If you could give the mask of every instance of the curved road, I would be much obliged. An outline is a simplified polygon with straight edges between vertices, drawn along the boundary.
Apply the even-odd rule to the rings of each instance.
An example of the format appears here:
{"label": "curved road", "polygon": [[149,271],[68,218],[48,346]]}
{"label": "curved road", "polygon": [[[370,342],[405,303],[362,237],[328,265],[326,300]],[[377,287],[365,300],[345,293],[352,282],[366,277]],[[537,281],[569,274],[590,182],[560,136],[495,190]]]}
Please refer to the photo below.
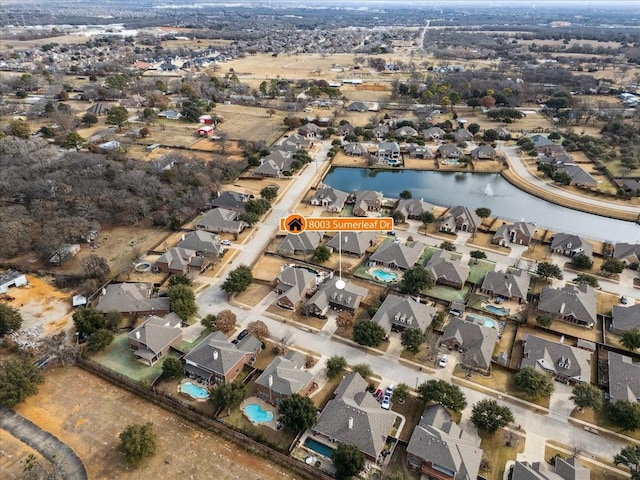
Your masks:
{"label": "curved road", "polygon": [[0,409],[0,428],[6,431],[40,453],[44,457],[54,465],[61,478],[68,480],[87,480],[88,478],[85,467],[81,460],[71,448],[54,436],[12,410],[8,409]]}

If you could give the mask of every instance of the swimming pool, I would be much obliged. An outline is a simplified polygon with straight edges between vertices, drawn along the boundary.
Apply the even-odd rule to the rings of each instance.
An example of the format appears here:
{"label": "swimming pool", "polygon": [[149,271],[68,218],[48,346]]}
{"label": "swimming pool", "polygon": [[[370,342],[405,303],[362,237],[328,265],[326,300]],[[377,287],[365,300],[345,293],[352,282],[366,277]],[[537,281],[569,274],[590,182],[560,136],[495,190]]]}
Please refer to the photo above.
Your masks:
{"label": "swimming pool", "polygon": [[185,382],[180,385],[180,392],[184,393],[188,395],[197,400],[205,400],[209,398],[209,394],[208,390],[204,388],[194,384],[191,382]]}
{"label": "swimming pool", "polygon": [[380,269],[376,269],[371,272],[373,277],[378,280],[388,283],[392,282],[397,281],[399,275],[393,272],[388,272],[384,270]]}
{"label": "swimming pool", "polygon": [[256,423],[264,423],[269,422],[273,420],[273,412],[268,410],[264,410],[259,404],[249,404],[244,408],[244,412],[251,422]]}
{"label": "swimming pool", "polygon": [[308,437],[304,442],[304,446],[321,455],[328,458],[332,458],[334,450],[328,446]]}
{"label": "swimming pool", "polygon": [[492,305],[485,305],[484,309],[496,315],[501,316],[505,316],[509,314],[510,310],[507,308],[496,307]]}
{"label": "swimming pool", "polygon": [[496,321],[490,318],[479,315],[472,314],[468,314],[466,318],[467,320],[479,325],[482,325],[489,328],[493,328],[497,329],[498,327]]}

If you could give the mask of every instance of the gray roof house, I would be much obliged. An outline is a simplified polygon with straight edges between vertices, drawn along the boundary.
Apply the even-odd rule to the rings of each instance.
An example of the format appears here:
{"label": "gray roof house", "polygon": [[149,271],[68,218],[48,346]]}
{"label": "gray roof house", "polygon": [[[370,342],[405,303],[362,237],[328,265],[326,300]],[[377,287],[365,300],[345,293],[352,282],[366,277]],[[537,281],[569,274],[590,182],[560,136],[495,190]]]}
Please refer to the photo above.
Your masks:
{"label": "gray roof house", "polygon": [[410,157],[413,158],[431,159],[435,158],[435,154],[426,146],[411,143],[408,147],[408,152]]}
{"label": "gray roof house", "polygon": [[369,262],[373,265],[378,264],[395,269],[406,270],[414,266],[421,256],[425,248],[425,245],[417,241],[403,243],[389,242],[383,242],[371,256]]}
{"label": "gray roof house", "polygon": [[457,317],[452,317],[446,327],[441,338],[440,343],[448,347],[462,352],[462,363],[469,368],[486,373],[490,371],[494,348],[499,338],[499,333],[496,329],[463,320]]}
{"label": "gray roof house", "polygon": [[304,395],[308,389],[313,378],[313,373],[303,369],[305,363],[305,359],[303,355],[294,351],[290,351],[284,356],[278,356],[273,360],[256,380],[256,392],[257,396],[270,403],[277,406],[281,400],[295,394]]}
{"label": "gray roof house", "polygon": [[210,266],[210,262],[207,257],[197,256],[194,250],[187,249],[180,247],[173,247],[164,252],[155,262],[155,266],[161,273],[169,273],[181,275],[185,275],[192,271],[203,272]]}
{"label": "gray roof house", "polygon": [[384,124],[374,128],[373,127],[372,132],[375,138],[380,139],[384,138],[389,132],[389,127]]}
{"label": "gray roof house", "polygon": [[347,108],[347,110],[355,112],[366,112],[368,111],[368,107],[364,102],[358,101],[353,101],[355,102],[351,102]]}
{"label": "gray roof house", "polygon": [[418,302],[412,299],[389,294],[381,305],[372,319],[373,322],[377,323],[389,334],[391,330],[400,331],[410,328],[416,328],[423,332],[429,327],[437,311],[435,307]]}
{"label": "gray roof house", "polygon": [[382,141],[378,143],[377,148],[377,156],[379,160],[398,159],[401,157],[400,148],[397,142]]}
{"label": "gray roof house", "polygon": [[615,244],[614,250],[613,257],[614,258],[624,261],[627,267],[633,268],[637,269],[640,263],[640,243],[633,244],[621,242]]}
{"label": "gray roof house", "polygon": [[196,229],[210,232],[219,233],[223,232],[237,234],[241,233],[248,225],[247,223],[241,220],[238,220],[238,213],[235,211],[222,208],[216,208],[207,212],[200,218],[196,221]]}
{"label": "gray roof house", "polygon": [[363,299],[368,293],[368,289],[363,287],[358,286],[348,281],[343,289],[339,289],[335,286],[339,278],[334,276],[334,278],[327,280],[320,286],[318,290],[305,304],[305,308],[308,313],[320,317],[325,316],[330,308],[337,311],[347,311],[353,313],[358,307]]}
{"label": "gray roof house", "polygon": [[530,463],[523,461],[516,461],[513,467],[513,471],[512,476],[513,480],[590,480],[590,470],[581,465],[575,456],[565,459],[556,456],[555,467],[550,466],[543,462],[536,462]]}
{"label": "gray roof house", "polygon": [[593,253],[593,245],[577,235],[566,233],[556,233],[551,241],[550,249],[552,252],[559,253],[565,256],[570,257],[581,254],[591,257]]}
{"label": "gray roof house", "polygon": [[154,315],[150,317],[128,334],[129,345],[135,356],[142,362],[152,365],[170,350],[171,347],[182,341],[181,318],[172,312],[165,316],[161,317]]}
{"label": "gray roof house", "polygon": [[456,146],[452,144],[445,144],[439,146],[437,150],[437,155],[444,159],[460,159],[463,155],[462,151]]}
{"label": "gray roof house", "polygon": [[349,232],[346,231],[335,234],[326,244],[326,246],[332,248],[334,252],[339,252],[340,249],[343,254],[360,257],[370,248],[376,244],[377,240],[378,234],[374,232],[368,232],[364,231],[358,232]]}
{"label": "gray roof house", "polygon": [[337,135],[340,136],[344,136],[353,135],[355,130],[355,127],[349,123],[347,123],[340,125],[337,129]]}
{"label": "gray roof house", "polygon": [[102,294],[98,298],[96,309],[104,313],[115,311],[124,314],[137,315],[164,315],[170,312],[170,303],[169,298],[163,297],[151,297],[153,290],[153,284],[147,283],[120,283],[118,284],[110,284],[102,290]]}
{"label": "gray roof house", "polygon": [[324,187],[322,188],[318,188],[309,202],[312,205],[326,207],[328,211],[337,213],[342,211],[349,195],[348,193],[329,187]]}
{"label": "gray roof house", "polygon": [[296,234],[288,233],[278,247],[277,252],[284,255],[305,254],[313,252],[320,243],[324,235],[324,232],[310,231],[303,231],[302,233]]}
{"label": "gray roof house", "polygon": [[527,294],[531,277],[529,274],[520,269],[515,271],[499,272],[488,272],[483,281],[480,289],[481,293],[487,294],[493,297],[499,296],[508,300],[517,300],[521,303],[527,303]]}
{"label": "gray roof house", "polygon": [[430,127],[422,132],[424,139],[429,141],[440,140],[443,138],[446,133],[444,130],[438,127]]}
{"label": "gray roof house", "polygon": [[528,334],[523,337],[523,355],[519,368],[531,367],[551,374],[555,377],[570,382],[591,382],[591,362],[592,352]]}
{"label": "gray roof house", "polygon": [[355,446],[367,457],[372,460],[376,460],[383,449],[386,441],[396,420],[396,414],[380,408],[380,404],[367,389],[368,383],[356,371],[345,377],[337,388],[333,399],[329,401],[319,416],[317,421],[311,430],[333,442],[337,442]]}
{"label": "gray roof house", "polygon": [[382,206],[383,195],[382,192],[367,190],[363,190],[361,191],[356,191],[354,195],[355,202],[354,200],[353,214],[356,216],[366,216],[367,212],[380,210]]}
{"label": "gray roof house", "polygon": [[365,156],[368,152],[366,147],[360,143],[348,143],[343,146],[344,153],[349,156],[353,156],[360,157]]}
{"label": "gray roof house", "polygon": [[610,401],[625,400],[635,403],[640,401],[640,362],[634,362],[631,357],[612,352],[608,352],[608,382]]}
{"label": "gray roof house", "polygon": [[422,199],[412,198],[410,199],[400,199],[397,204],[395,210],[400,212],[408,219],[418,219],[422,213],[427,212],[433,212],[433,205],[423,201]]}
{"label": "gray roof house", "polygon": [[313,123],[308,123],[303,125],[298,129],[298,133],[304,137],[308,138],[321,136],[320,135],[321,128],[317,125]]}
{"label": "gray roof house", "polygon": [[505,247],[507,247],[509,243],[514,243],[520,245],[529,245],[536,231],[536,228],[534,224],[521,221],[510,225],[503,223],[497,230],[492,239],[491,243]]}
{"label": "gray roof house", "polygon": [[279,177],[291,171],[292,165],[294,161],[293,152],[280,150],[274,150],[268,155],[260,159],[261,164],[257,167],[255,169],[253,173],[255,176],[268,177]]}
{"label": "gray roof house", "polygon": [[474,233],[481,224],[482,220],[475,212],[464,206],[456,206],[449,209],[445,216],[442,218],[439,230],[444,232],[453,233],[459,230]]}
{"label": "gray roof house", "polygon": [[597,310],[596,303],[596,294],[593,288],[587,285],[583,285],[573,286],[569,285],[560,289],[556,289],[547,286],[542,289],[537,307],[538,311],[550,313],[555,315],[557,319],[582,326],[592,328],[596,323]]}
{"label": "gray roof house", "polygon": [[241,214],[245,212],[246,203],[250,199],[251,195],[234,191],[221,191],[215,199],[210,202],[211,208],[219,208],[219,207],[235,211]]}
{"label": "gray roof house", "polygon": [[305,297],[308,291],[312,289],[316,284],[316,275],[312,273],[306,268],[298,268],[290,266],[285,266],[278,275],[275,280],[276,285],[275,290],[279,296],[276,302],[277,305],[287,309],[294,310]]}
{"label": "gray roof house", "polygon": [[489,145],[481,145],[470,152],[473,159],[482,161],[483,160],[495,160],[497,153],[493,147]]}
{"label": "gray roof house", "polygon": [[208,257],[221,257],[226,249],[220,243],[219,235],[202,230],[196,230],[183,235],[182,234],[182,239],[177,245],[178,247],[195,251],[197,255]]}
{"label": "gray roof house", "polygon": [[409,137],[417,137],[418,133],[413,127],[409,126],[402,126],[404,127],[397,128],[394,132],[395,137],[402,137],[400,138]]}
{"label": "gray roof house", "polygon": [[433,254],[425,266],[425,269],[430,273],[437,284],[444,284],[459,289],[463,287],[470,272],[470,267],[461,263],[459,260],[453,260],[451,252],[444,250],[440,250]]}
{"label": "gray roof house", "polygon": [[474,137],[472,133],[465,129],[459,129],[453,132],[452,133],[452,134],[456,142],[465,142],[472,141]]}
{"label": "gray roof house", "polygon": [[613,305],[612,309],[611,332],[618,334],[622,334],[628,330],[635,328],[640,329],[640,303],[637,303],[632,306]]}
{"label": "gray roof house", "polygon": [[407,462],[409,466],[421,471],[423,478],[435,478],[439,480],[476,480],[482,458],[483,452],[480,448],[480,439],[477,434],[472,434],[460,428],[452,419],[448,411],[440,405],[428,405],[424,410],[407,446]]}

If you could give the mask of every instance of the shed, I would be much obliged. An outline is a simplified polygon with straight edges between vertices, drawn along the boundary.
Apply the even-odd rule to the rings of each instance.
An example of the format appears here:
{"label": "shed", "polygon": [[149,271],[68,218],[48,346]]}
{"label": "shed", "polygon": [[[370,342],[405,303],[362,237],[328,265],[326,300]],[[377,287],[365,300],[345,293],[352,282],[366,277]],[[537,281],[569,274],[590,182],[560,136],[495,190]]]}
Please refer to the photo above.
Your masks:
{"label": "shed", "polygon": [[214,127],[210,125],[206,125],[197,129],[197,132],[196,132],[198,136],[208,136],[212,134],[214,130]]}
{"label": "shed", "polygon": [[10,269],[0,273],[0,293],[6,293],[10,287],[19,287],[24,286],[28,284],[25,274],[15,270]]}
{"label": "shed", "polygon": [[210,115],[201,115],[200,117],[199,115],[198,121],[199,123],[209,125],[213,124],[213,117]]}

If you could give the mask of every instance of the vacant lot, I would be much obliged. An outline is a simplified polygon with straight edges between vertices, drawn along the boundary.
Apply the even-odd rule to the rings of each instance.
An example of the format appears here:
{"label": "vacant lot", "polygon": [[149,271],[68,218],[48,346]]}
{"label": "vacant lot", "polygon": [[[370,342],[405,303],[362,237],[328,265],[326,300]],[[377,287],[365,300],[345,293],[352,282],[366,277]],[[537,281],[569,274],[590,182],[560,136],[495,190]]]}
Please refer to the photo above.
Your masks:
{"label": "vacant lot", "polygon": [[[47,373],[47,379],[40,392],[19,407],[18,412],[67,443],[82,458],[91,479],[179,478],[202,479],[291,479],[296,478],[278,466],[262,458],[248,454],[236,445],[220,438],[132,395],[76,367],[69,367],[65,369],[57,368]],[[136,470],[127,468],[123,463],[123,458],[116,450],[119,434],[128,424],[152,422],[158,437],[158,453]],[[22,468],[15,462],[8,465],[10,472],[5,472],[9,478],[21,478],[14,470]]]}

